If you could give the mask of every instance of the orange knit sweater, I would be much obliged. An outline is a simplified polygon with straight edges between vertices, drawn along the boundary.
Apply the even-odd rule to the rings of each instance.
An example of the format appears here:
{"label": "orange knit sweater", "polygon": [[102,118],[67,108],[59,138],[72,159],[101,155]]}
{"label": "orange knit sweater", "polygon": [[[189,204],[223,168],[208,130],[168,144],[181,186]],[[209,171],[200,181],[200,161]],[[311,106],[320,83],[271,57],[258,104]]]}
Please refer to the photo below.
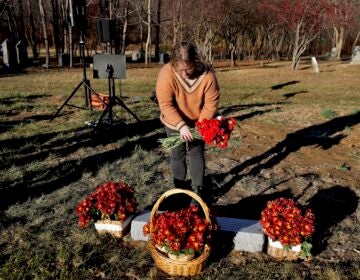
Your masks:
{"label": "orange knit sweater", "polygon": [[179,130],[182,126],[186,124],[192,127],[197,120],[208,119],[214,118],[218,108],[219,98],[219,86],[214,72],[208,67],[195,81],[191,86],[178,74],[175,71],[172,65],[169,63],[162,67],[158,75],[156,86],[156,92],[160,110],[160,118],[164,125],[172,129]]}

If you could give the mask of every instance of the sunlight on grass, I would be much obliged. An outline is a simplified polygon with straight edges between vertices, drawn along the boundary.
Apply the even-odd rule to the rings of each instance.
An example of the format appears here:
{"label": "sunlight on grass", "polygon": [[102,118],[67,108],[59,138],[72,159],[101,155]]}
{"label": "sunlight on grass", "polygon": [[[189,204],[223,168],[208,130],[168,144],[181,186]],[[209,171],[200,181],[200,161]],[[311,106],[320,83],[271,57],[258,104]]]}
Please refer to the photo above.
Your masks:
{"label": "sunlight on grass", "polygon": [[[82,78],[81,68],[44,70],[36,68],[23,75],[2,78],[0,90],[1,166],[0,180],[4,189],[15,187],[19,201],[10,203],[2,212],[0,228],[0,279],[117,279],[164,279],[168,277],[156,268],[144,244],[132,241],[130,237],[118,239],[107,236],[99,236],[92,225],[80,229],[75,209],[78,203],[99,185],[109,180],[124,181],[135,188],[140,211],[153,204],[163,192],[173,187],[169,158],[158,146],[157,140],[165,134],[163,126],[141,127],[141,122],[135,125],[137,131],[131,131],[135,120],[117,106],[116,113],[128,126],[114,129],[95,130],[84,123],[98,120],[103,111],[92,111],[65,106],[57,118],[50,119]],[[271,63],[275,69],[260,67],[249,69],[244,67],[215,69],[221,90],[220,112],[237,118],[239,126],[230,141],[228,149],[222,150],[208,147],[206,152],[215,162],[224,157],[231,157],[247,142],[246,152],[236,159],[234,166],[246,169],[253,168],[243,163],[265,152],[256,149],[259,143],[265,141],[269,148],[278,143],[284,143],[284,151],[293,148],[293,143],[285,143],[283,138],[276,138],[275,130],[283,130],[284,135],[304,129],[360,111],[360,84],[353,82],[358,80],[359,67],[349,67],[343,64],[325,62],[328,71],[315,76],[309,69],[289,73],[287,62]],[[360,271],[356,261],[352,262],[339,260],[335,263],[320,258],[306,264],[274,261],[262,254],[240,253],[220,257],[215,256],[207,265],[203,273],[194,279],[359,279]],[[159,120],[159,107],[148,99],[155,86],[157,74],[162,65],[157,65],[152,68],[127,68],[127,78],[121,81],[122,99],[129,108],[143,120]],[[266,197],[279,188],[291,185],[290,175],[292,171],[281,166],[282,161],[277,167],[282,172],[281,185],[271,172],[255,174],[246,170],[237,174],[224,173],[224,183],[238,176],[235,187],[239,187],[239,197],[233,197],[233,203],[238,203],[240,198],[253,198],[260,193]],[[360,158],[360,153],[357,144],[349,144],[350,137],[356,140],[358,135],[358,124],[346,126],[341,133],[347,134],[337,145],[349,145],[348,153],[354,161],[340,158],[331,168],[337,178],[352,172]],[[322,141],[330,141],[329,136],[322,130],[306,134],[312,148]],[[357,235],[357,229],[348,227],[345,234],[333,235],[338,245]],[[99,92],[108,93],[107,79],[91,79],[91,86]],[[266,126],[270,131],[266,138],[261,138],[261,131],[246,127],[248,120],[259,123],[261,128]],[[85,105],[82,87],[70,102],[79,106]],[[323,181],[313,187],[322,189],[331,183]],[[245,137],[242,133],[244,127],[253,133]],[[314,184],[310,179],[303,179],[306,186]],[[299,150],[294,150],[288,157],[300,154]],[[32,198],[28,195],[33,189],[36,193]],[[116,86],[118,96],[120,85],[117,80]],[[357,222],[357,211],[352,221]],[[224,170],[228,171],[232,167],[226,166]],[[300,172],[309,172],[305,167]]]}
{"label": "sunlight on grass", "polygon": [[15,181],[22,177],[24,174],[24,172],[22,168],[18,166],[14,166],[14,165],[7,169],[7,172],[4,172],[1,177],[2,180],[7,181]]}

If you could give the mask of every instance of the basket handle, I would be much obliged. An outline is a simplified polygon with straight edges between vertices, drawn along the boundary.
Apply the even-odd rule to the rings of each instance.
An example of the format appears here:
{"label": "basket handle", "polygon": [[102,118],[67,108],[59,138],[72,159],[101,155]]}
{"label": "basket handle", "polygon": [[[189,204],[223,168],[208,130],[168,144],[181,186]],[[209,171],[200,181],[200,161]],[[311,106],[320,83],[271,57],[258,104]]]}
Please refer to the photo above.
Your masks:
{"label": "basket handle", "polygon": [[201,198],[199,195],[192,191],[178,188],[174,188],[167,191],[161,195],[154,205],[151,212],[150,217],[150,232],[151,234],[152,230],[153,219],[158,209],[161,202],[171,195],[183,193],[188,195],[197,201],[200,205],[205,215],[205,220],[211,224],[210,211],[206,204]]}

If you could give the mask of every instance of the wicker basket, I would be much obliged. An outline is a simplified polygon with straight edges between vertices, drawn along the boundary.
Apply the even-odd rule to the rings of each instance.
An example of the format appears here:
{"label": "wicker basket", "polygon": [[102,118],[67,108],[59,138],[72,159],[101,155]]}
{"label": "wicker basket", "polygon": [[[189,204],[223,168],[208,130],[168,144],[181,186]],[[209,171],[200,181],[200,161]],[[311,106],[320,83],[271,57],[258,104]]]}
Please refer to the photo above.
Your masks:
{"label": "wicker basket", "polygon": [[281,260],[289,260],[291,261],[296,260],[299,258],[301,249],[301,245],[298,245],[287,250],[285,250],[279,241],[274,241],[270,239],[272,238],[268,238],[267,253],[269,255],[273,257],[274,258]]}
{"label": "wicker basket", "polygon": [[[148,241],[148,247],[152,256],[157,267],[171,276],[193,276],[201,272],[210,254],[211,248],[209,244],[205,244],[204,249],[201,255],[189,261],[179,261],[173,260],[164,255],[157,249],[155,247],[151,240]],[[150,216],[150,236],[152,231],[152,222],[158,209],[161,202],[166,198],[172,195],[177,194],[183,193],[188,195],[197,201],[200,205],[205,215],[205,218],[211,225],[210,212],[207,206],[203,201],[197,194],[193,192],[188,190],[178,189],[171,189],[163,194],[157,201],[153,207]]]}

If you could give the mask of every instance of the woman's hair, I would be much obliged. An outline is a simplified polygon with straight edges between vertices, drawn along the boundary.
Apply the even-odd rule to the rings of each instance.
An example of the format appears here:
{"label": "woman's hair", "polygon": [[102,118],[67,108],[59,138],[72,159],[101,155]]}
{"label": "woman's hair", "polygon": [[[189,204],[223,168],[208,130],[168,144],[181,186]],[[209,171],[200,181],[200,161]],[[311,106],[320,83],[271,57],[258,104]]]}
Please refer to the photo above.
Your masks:
{"label": "woman's hair", "polygon": [[176,62],[181,61],[182,61],[190,65],[194,65],[194,66],[198,65],[201,61],[196,49],[196,48],[192,43],[183,41],[181,42],[176,44],[173,49],[171,57],[171,63],[173,66]]}

